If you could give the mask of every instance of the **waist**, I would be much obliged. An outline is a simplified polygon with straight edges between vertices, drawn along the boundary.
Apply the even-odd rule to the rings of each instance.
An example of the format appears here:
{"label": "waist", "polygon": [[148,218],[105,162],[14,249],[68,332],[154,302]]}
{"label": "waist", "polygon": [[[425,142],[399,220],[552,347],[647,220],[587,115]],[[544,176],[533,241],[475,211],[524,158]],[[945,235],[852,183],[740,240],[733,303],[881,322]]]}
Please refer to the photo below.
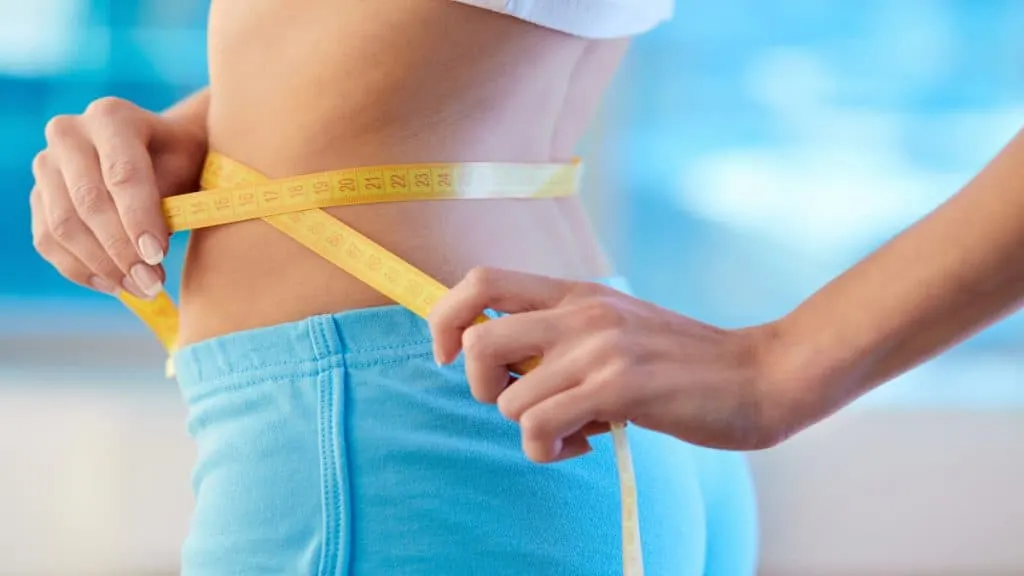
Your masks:
{"label": "waist", "polygon": [[[431,355],[431,337],[425,321],[401,306],[390,305],[356,309],[327,314],[312,315],[296,321],[280,323],[270,327],[239,331],[228,335],[182,347],[174,356],[178,370],[177,379],[187,402],[211,393],[225,392],[239,388],[236,381],[239,375],[259,373],[269,378],[287,378],[303,367],[334,357],[342,357],[349,366],[405,362]],[[623,276],[586,279],[630,294],[629,282]],[[464,360],[458,359],[456,367]]]}
{"label": "waist", "polygon": [[[256,30],[279,18],[277,3],[260,2],[257,21],[242,24],[226,16],[230,2],[211,14],[209,146],[273,178],[358,166],[428,162],[557,162],[569,160],[626,45],[621,42],[588,42],[468,6],[445,2],[429,2],[380,15],[390,0],[362,15],[369,32],[338,32],[356,20],[340,18],[334,2],[315,2],[316,9],[291,12],[272,50]],[[452,285],[474,266],[489,265],[572,278],[604,277],[608,271],[579,198],[542,200],[437,201],[335,208],[328,212],[446,285]],[[231,332],[292,321],[315,315],[391,303],[387,299],[265,223],[252,221],[193,232],[182,281],[180,343],[184,345]],[[348,3],[345,10],[370,10],[371,3]],[[459,32],[439,35],[426,31],[442,29]]]}
{"label": "waist", "polygon": [[[453,285],[475,266],[494,266],[559,277],[585,279],[607,276],[610,268],[591,229],[586,213],[578,197],[546,199],[443,200],[329,208],[328,212],[444,284]],[[390,304],[390,300],[266,223],[256,220],[192,231],[181,286],[181,320],[180,343],[184,345],[238,331],[284,323],[316,315]]]}

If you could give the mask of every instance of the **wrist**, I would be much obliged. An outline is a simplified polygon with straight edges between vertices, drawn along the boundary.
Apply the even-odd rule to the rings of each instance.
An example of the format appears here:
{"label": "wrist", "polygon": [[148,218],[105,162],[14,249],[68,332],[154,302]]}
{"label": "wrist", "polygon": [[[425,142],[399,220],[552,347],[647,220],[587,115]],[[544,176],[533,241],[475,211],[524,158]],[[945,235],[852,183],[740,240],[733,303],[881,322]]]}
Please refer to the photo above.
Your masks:
{"label": "wrist", "polygon": [[757,449],[768,448],[777,445],[831,412],[823,384],[828,381],[827,372],[819,364],[821,357],[813,349],[813,340],[808,340],[793,331],[791,326],[783,319],[745,329],[752,343],[753,378],[752,395],[755,399],[757,428],[758,432]]}
{"label": "wrist", "polygon": [[759,327],[758,382],[762,423],[772,445],[779,443],[839,410],[867,389],[863,376],[865,372],[850,350],[829,345],[827,340],[817,329],[811,334],[787,316]]}
{"label": "wrist", "polygon": [[747,422],[744,443],[749,450],[758,450],[772,447],[783,439],[780,430],[784,429],[785,413],[780,402],[779,369],[779,326],[776,322],[741,329],[736,331],[744,350],[741,362],[745,376],[745,389],[742,412],[737,417]]}

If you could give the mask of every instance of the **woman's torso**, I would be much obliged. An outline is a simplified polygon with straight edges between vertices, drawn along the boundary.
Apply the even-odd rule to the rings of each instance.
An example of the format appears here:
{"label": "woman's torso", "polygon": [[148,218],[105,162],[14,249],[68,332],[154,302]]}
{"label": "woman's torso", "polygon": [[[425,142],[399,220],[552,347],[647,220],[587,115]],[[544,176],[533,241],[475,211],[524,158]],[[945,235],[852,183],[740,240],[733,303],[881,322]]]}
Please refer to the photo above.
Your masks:
{"label": "woman's torso", "polygon": [[[627,46],[625,41],[587,41],[490,12],[444,0],[376,0],[372,2],[327,0],[215,0],[210,14],[209,53],[211,99],[209,122],[210,147],[273,177],[384,163],[483,161],[535,162],[569,160]],[[455,282],[474,265],[491,265],[571,278],[603,276],[609,272],[578,198],[541,200],[440,201],[333,208],[331,213],[447,285]],[[318,314],[388,303],[387,299],[261,221],[251,221],[193,232],[181,288],[183,344],[245,329],[280,323]]]}

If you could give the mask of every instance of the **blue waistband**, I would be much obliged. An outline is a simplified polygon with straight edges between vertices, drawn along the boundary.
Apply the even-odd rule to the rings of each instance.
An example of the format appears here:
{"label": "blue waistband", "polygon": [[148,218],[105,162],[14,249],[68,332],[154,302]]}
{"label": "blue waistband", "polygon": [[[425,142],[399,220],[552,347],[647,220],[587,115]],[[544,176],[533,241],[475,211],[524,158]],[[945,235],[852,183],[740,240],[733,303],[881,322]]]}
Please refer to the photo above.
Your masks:
{"label": "blue waistband", "polygon": [[[401,306],[391,305],[350,310],[334,314],[320,315],[293,322],[228,334],[184,347],[175,354],[174,362],[178,380],[183,389],[199,383],[240,376],[247,372],[268,376],[277,372],[283,373],[308,363],[312,369],[319,362],[336,358],[350,364],[391,362],[431,352],[431,338],[426,321]],[[621,277],[608,277],[596,281],[613,288],[629,293],[628,281]]]}

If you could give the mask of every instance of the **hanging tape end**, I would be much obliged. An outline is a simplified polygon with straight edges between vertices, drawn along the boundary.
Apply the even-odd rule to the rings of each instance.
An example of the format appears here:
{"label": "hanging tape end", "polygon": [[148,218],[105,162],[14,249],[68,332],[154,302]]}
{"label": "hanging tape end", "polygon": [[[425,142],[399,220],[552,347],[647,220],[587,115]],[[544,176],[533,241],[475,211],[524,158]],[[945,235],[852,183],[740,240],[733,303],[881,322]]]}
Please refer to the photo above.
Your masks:
{"label": "hanging tape end", "polygon": [[176,375],[174,359],[175,347],[172,347],[168,349],[169,355],[165,363],[165,377],[168,379],[173,379]]}

